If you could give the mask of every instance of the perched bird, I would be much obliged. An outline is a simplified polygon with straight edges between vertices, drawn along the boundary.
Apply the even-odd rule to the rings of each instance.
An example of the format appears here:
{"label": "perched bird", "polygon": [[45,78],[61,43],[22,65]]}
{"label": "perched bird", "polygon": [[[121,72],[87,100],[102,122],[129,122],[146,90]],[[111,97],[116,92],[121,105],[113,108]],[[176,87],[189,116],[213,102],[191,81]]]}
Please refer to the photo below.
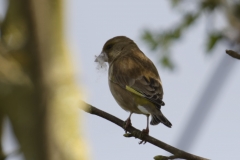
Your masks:
{"label": "perched bird", "polygon": [[168,127],[171,127],[172,125],[168,120],[162,113],[160,109],[164,105],[163,98],[163,90],[162,83],[157,70],[155,66],[149,58],[145,56],[143,52],[139,49],[135,42],[127,37],[123,36],[118,36],[108,40],[104,45],[101,54],[97,57],[95,61],[99,62],[101,61],[108,62],[109,66],[108,75],[108,81],[111,92],[113,96],[119,105],[125,110],[130,112],[129,116],[125,122],[125,130],[131,123],[131,117],[132,113],[143,114],[147,116],[147,127],[142,132],[148,135],[149,131],[149,116],[151,115],[152,118],[150,124],[155,125],[162,123]]}

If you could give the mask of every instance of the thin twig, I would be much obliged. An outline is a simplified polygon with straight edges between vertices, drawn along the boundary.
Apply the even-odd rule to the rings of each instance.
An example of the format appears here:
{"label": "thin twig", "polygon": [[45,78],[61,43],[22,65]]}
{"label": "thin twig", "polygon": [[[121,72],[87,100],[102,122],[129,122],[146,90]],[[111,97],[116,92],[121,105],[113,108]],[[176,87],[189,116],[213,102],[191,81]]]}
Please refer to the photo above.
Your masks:
{"label": "thin twig", "polygon": [[232,50],[226,50],[226,53],[232,57],[238,59],[240,59],[240,54]]}
{"label": "thin twig", "polygon": [[[173,158],[181,158],[191,160],[208,160],[205,158],[203,158],[186,152],[167,144],[155,138],[148,135],[142,135],[140,130],[137,129],[131,126],[129,126],[126,130],[130,133],[128,133],[123,136],[128,137],[134,137],[152,144],[169,152],[173,154],[174,155],[169,157]],[[123,121],[116,117],[97,108],[91,105],[84,102],[86,107],[84,108],[80,108],[87,112],[101,117],[105,119],[114,123],[120,127],[124,129],[124,121]]]}

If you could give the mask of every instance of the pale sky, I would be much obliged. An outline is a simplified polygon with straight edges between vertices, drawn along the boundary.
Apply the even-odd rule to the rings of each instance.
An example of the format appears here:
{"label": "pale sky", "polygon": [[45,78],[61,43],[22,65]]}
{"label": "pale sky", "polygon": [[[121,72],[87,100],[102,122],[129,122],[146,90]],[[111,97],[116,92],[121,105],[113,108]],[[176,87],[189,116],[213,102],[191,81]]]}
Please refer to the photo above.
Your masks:
{"label": "pale sky", "polygon": [[[158,139],[171,145],[176,146],[187,122],[210,78],[222,58],[229,58],[234,64],[220,93],[217,97],[208,115],[202,117],[205,121],[204,125],[191,147],[186,151],[200,156],[215,160],[222,159],[240,159],[238,152],[240,147],[240,128],[238,123],[240,120],[240,84],[240,73],[239,75],[240,62],[227,56],[224,52],[227,49],[224,43],[218,46],[211,55],[205,54],[206,35],[207,23],[209,19],[203,17],[196,23],[190,29],[172,48],[172,57],[177,66],[176,70],[172,72],[164,69],[159,65],[158,56],[149,50],[140,38],[141,33],[146,28],[162,30],[174,26],[180,19],[180,15],[177,11],[173,11],[168,0],[159,1],[155,0],[149,1],[138,0],[126,1],[128,0],[116,1],[107,0],[103,1],[86,1],[70,0],[66,2],[66,32],[67,38],[72,54],[73,62],[76,72],[76,78],[79,85],[83,88],[86,95],[85,101],[95,106],[124,120],[130,115],[120,108],[110,93],[107,80],[107,72],[99,72],[96,68],[94,61],[94,57],[100,53],[103,45],[109,39],[115,36],[124,35],[134,40],[140,48],[155,64],[158,70],[163,83],[164,95],[163,101],[167,104],[161,109],[165,116],[170,120],[173,125],[171,130],[163,125],[150,126],[150,135]],[[86,128],[85,133],[93,160],[143,160],[152,159],[157,155],[170,155],[167,152],[150,144],[139,145],[137,139],[123,137],[124,130],[109,122],[99,117],[80,111],[79,112],[84,118]],[[141,130],[146,127],[146,117],[142,115],[133,114],[132,121],[133,126]],[[10,152],[15,146],[8,129],[5,133],[4,145],[6,144],[5,150]],[[19,156],[7,160],[20,160]],[[220,19],[219,25],[225,25]]]}

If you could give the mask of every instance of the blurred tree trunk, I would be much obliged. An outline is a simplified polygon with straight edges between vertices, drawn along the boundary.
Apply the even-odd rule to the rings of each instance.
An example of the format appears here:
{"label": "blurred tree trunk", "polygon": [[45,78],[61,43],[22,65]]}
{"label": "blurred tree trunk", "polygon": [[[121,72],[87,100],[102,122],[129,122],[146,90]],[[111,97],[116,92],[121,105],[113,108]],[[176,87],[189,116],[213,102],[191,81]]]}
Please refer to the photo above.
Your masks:
{"label": "blurred tree trunk", "polygon": [[0,160],[1,160],[1,157],[5,157],[4,156],[3,150],[2,147],[1,143],[2,145],[2,137],[1,139],[2,135],[3,124],[2,126],[3,122],[4,115],[1,111],[0,114]]}
{"label": "blurred tree trunk", "polygon": [[0,41],[0,113],[9,117],[11,123],[16,137],[24,154],[26,160],[75,160],[87,159],[86,154],[86,146],[84,146],[84,141],[79,131],[79,112],[78,107],[82,105],[80,101],[81,96],[75,83],[73,71],[65,43],[63,33],[63,4],[61,0],[50,1],[46,0],[9,0],[9,6],[7,14],[0,27],[2,35]]}

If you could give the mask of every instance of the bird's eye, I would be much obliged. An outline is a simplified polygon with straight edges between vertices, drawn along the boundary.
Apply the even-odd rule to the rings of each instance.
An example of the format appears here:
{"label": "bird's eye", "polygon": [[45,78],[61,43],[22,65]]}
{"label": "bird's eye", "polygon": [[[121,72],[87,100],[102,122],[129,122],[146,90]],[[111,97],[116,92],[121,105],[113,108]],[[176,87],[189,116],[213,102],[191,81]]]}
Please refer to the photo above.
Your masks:
{"label": "bird's eye", "polygon": [[106,46],[106,50],[110,50],[113,46],[114,45],[110,44]]}

